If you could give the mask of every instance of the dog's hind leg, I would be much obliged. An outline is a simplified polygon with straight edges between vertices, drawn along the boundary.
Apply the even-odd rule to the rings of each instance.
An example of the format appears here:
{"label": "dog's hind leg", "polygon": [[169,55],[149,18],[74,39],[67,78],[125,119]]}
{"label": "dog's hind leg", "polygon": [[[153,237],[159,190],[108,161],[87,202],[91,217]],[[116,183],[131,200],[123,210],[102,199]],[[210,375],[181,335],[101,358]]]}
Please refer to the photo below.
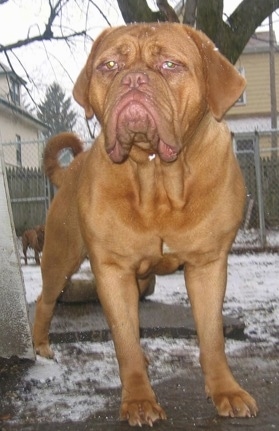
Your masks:
{"label": "dog's hind leg", "polygon": [[77,271],[85,256],[81,246],[79,247],[76,242],[75,244],[68,248],[72,253],[68,252],[66,256],[62,253],[60,248],[56,246],[56,253],[52,247],[50,253],[46,246],[43,253],[41,264],[43,284],[43,290],[37,301],[33,329],[33,339],[36,353],[44,357],[52,358],[54,354],[49,344],[49,330],[57,299],[64,288],[68,280],[73,273]]}
{"label": "dog's hind leg", "polygon": [[28,245],[25,238],[22,238],[22,243],[23,253],[24,257],[25,265],[27,265],[27,251]]}
{"label": "dog's hind leg", "polygon": [[140,298],[144,298],[146,296],[151,295],[154,291],[156,280],[155,276],[154,274],[150,274],[149,276],[142,279],[138,279],[137,282],[138,282],[138,286]]}
{"label": "dog's hind leg", "polygon": [[36,249],[35,252],[35,261],[37,265],[40,265],[40,260],[39,253]]}

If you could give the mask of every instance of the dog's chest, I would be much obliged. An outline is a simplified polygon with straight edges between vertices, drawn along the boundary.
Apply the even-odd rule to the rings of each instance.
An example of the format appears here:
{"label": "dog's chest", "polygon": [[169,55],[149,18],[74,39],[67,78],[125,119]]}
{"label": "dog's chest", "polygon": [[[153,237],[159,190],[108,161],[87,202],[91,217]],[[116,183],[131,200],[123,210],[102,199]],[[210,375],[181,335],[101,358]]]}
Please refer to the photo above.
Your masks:
{"label": "dog's chest", "polygon": [[165,241],[163,241],[162,244],[162,253],[163,255],[167,255],[174,252],[175,251],[171,249]]}
{"label": "dog's chest", "polygon": [[158,242],[156,247],[155,245],[156,241],[154,243],[154,247],[151,248],[148,255],[143,255],[139,262],[137,274],[141,276],[150,272],[150,271],[158,275],[161,275],[171,273],[177,269],[183,262],[179,256],[174,249],[170,247],[165,241],[161,242],[159,249],[158,246]]}

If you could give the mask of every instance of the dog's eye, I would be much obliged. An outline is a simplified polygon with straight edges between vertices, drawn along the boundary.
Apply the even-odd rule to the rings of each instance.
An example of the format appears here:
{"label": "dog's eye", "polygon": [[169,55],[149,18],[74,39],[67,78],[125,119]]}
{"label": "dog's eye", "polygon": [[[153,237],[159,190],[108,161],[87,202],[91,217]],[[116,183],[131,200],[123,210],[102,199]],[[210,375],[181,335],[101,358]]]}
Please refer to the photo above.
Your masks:
{"label": "dog's eye", "polygon": [[162,68],[166,70],[171,70],[176,68],[177,66],[177,64],[172,61],[166,61],[162,63]]}
{"label": "dog's eye", "polygon": [[181,72],[186,69],[185,65],[177,61],[168,60],[161,62],[160,68],[162,72]]}
{"label": "dog's eye", "polygon": [[118,71],[120,67],[118,63],[119,62],[117,62],[113,60],[108,60],[110,61],[105,61],[100,63],[98,67],[97,65],[97,69],[103,72]]}
{"label": "dog's eye", "polygon": [[104,67],[108,70],[114,70],[118,69],[118,65],[116,61],[111,60],[107,62],[104,65]]}

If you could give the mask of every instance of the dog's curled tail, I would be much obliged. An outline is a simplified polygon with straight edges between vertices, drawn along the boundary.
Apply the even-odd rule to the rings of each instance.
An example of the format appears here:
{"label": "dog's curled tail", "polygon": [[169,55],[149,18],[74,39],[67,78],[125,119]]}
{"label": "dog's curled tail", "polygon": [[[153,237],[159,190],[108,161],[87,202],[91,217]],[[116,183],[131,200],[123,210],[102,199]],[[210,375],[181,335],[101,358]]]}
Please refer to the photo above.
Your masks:
{"label": "dog's curled tail", "polygon": [[44,153],[44,157],[43,157],[45,173],[49,178],[54,185],[59,188],[63,181],[65,171],[67,168],[60,166],[58,158],[59,152],[67,148],[71,149],[74,157],[76,157],[79,153],[83,151],[83,144],[75,134],[68,132],[63,132],[51,138],[47,143]]}

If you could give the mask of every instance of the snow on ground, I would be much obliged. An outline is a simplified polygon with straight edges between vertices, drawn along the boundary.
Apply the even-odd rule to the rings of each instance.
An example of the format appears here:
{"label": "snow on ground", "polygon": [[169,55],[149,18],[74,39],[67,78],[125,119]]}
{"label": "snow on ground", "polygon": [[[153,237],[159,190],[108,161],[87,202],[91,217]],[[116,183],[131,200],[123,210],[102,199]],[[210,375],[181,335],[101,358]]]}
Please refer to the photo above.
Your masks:
{"label": "snow on ground", "polygon": [[[120,384],[116,359],[112,342],[94,343],[84,343],[60,344],[54,346],[56,355],[55,361],[39,358],[31,368],[25,378],[25,390],[19,394],[15,401],[18,416],[32,422],[32,417],[36,416],[36,423],[45,421],[51,416],[53,421],[83,420],[104,408],[108,400],[102,390],[109,388],[119,388]],[[278,346],[279,322],[279,259],[277,254],[260,253],[260,254],[233,255],[229,256],[228,281],[227,293],[224,304],[224,313],[240,318],[245,322],[248,340],[244,341],[227,340],[226,346],[228,357],[238,357],[246,351],[251,354],[250,346],[258,345],[265,354],[274,348],[276,342]],[[153,383],[161,381],[174,373],[178,373],[182,366],[191,374],[192,367],[198,367],[198,349],[195,340],[173,339],[142,339],[142,345],[150,360],[150,376]],[[149,300],[170,303],[189,304],[185,291],[183,275],[180,271],[172,275],[157,277],[156,290]],[[41,281],[40,268],[31,264],[22,267],[25,284],[27,303],[34,302],[41,290]],[[121,395],[119,390],[115,396]]]}
{"label": "snow on ground", "polygon": [[246,326],[246,334],[253,340],[269,341],[271,343],[278,341],[279,325],[279,258],[278,254],[254,254],[248,255],[231,256],[229,260],[229,271],[227,292],[224,305],[224,313],[232,315],[236,317],[241,317]]}
{"label": "snow on ground", "polygon": [[[230,255],[228,269],[228,279],[227,290],[224,305],[224,315],[228,314],[234,317],[240,318],[244,321],[246,328],[245,332],[252,340],[273,340],[274,336],[278,335],[279,315],[279,304],[278,300],[279,292],[279,259],[278,254],[258,253],[260,254]],[[158,276],[156,286],[155,292],[150,298],[150,300],[170,304],[189,304],[185,288],[184,279],[182,272],[178,272],[169,276]],[[26,298],[28,303],[35,302],[37,297],[41,290],[42,285],[40,268],[33,265],[28,265],[22,267],[26,291]],[[89,262],[85,262],[82,267],[82,276],[84,277],[89,269]]]}

